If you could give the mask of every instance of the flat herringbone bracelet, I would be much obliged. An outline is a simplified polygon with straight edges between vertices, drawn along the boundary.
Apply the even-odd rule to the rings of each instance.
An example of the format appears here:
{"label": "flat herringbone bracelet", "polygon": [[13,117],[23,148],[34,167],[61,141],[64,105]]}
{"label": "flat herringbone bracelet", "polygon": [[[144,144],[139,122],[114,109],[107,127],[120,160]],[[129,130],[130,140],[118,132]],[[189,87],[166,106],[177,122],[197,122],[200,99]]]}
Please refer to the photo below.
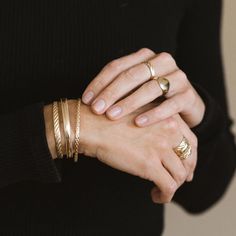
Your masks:
{"label": "flat herringbone bracelet", "polygon": [[63,158],[62,143],[61,139],[60,124],[58,108],[58,103],[59,102],[55,101],[53,103],[53,119],[54,135],[55,139],[56,147],[57,156],[60,158]]}
{"label": "flat herringbone bracelet", "polygon": [[61,107],[63,122],[64,132],[66,148],[66,154],[67,158],[69,158],[73,157],[73,149],[71,137],[71,130],[70,119],[69,112],[68,103],[66,98],[62,98],[61,101]]}

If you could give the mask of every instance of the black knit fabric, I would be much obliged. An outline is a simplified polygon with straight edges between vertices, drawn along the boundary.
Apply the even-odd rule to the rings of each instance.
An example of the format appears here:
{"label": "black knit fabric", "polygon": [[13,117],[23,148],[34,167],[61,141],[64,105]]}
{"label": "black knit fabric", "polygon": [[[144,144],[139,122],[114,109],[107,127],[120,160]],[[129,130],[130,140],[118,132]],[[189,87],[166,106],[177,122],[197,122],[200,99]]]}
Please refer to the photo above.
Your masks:
{"label": "black knit fabric", "polygon": [[147,46],[157,53],[164,51],[171,53],[175,58],[179,67],[184,70],[206,104],[206,113],[201,124],[193,129],[199,139],[199,160],[193,182],[184,184],[176,193],[174,200],[189,212],[196,213],[204,211],[217,202],[226,190],[234,173],[236,162],[236,150],[230,128],[232,123],[228,114],[221,57],[220,29],[221,11],[221,0],[149,0],[145,1],[125,0],[114,0],[110,1],[100,0],[6,0],[1,1],[0,16],[0,157],[0,235],[8,236],[67,235],[161,235],[163,228],[163,206],[152,203],[150,193],[153,183],[119,171],[107,166],[96,159],[81,155],[78,163],[68,160],[52,160],[47,144],[43,114],[43,106],[61,97],[75,98],[80,97],[88,84],[107,62]]}

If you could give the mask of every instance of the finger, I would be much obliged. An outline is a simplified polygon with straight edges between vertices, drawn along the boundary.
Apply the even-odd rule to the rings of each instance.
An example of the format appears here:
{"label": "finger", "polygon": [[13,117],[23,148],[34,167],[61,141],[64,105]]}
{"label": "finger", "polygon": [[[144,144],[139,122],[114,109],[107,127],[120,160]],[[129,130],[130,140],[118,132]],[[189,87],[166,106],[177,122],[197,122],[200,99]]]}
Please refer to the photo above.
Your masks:
{"label": "finger", "polygon": [[170,83],[170,87],[167,94],[164,96],[167,98],[171,97],[177,94],[185,91],[192,87],[186,75],[182,70],[179,69],[171,73],[164,76],[169,82]]}
{"label": "finger", "polygon": [[[130,95],[121,100],[112,106],[108,108],[108,109],[106,113],[108,117],[109,118],[114,120],[122,117],[147,104],[162,95],[162,91],[156,80],[151,80],[145,83]],[[172,86],[171,87],[169,92],[167,93],[171,96],[178,92],[180,93],[186,89],[186,84],[188,83],[178,83],[178,81],[181,81],[181,77],[183,77],[183,73],[179,70],[165,77],[169,79],[169,81]],[[165,119],[166,117],[162,118]]]}
{"label": "finger", "polygon": [[192,172],[192,174],[188,176],[186,180],[187,182],[191,182],[193,180],[194,174]]}
{"label": "finger", "polygon": [[136,125],[144,127],[168,118],[178,113],[183,112],[186,107],[187,105],[188,107],[188,102],[187,97],[183,94],[178,94],[166,100],[156,107],[150,110],[139,115],[135,118],[135,121]]}
{"label": "finger", "polygon": [[[180,116],[176,116],[176,118],[178,121],[179,126],[182,133],[187,139],[191,148],[192,151],[188,158],[184,160],[181,160],[186,170],[188,170],[188,175],[186,180],[191,180],[191,178],[193,174],[196,167],[197,161],[197,139],[196,137],[189,128],[186,123],[182,120]],[[181,143],[181,140],[180,141]]]}
{"label": "finger", "polygon": [[[156,89],[156,81],[152,80],[149,82],[147,82],[143,84],[140,88],[135,91],[130,95],[119,101],[111,107],[110,106],[106,112],[107,117],[113,120],[118,119],[132,112],[145,105],[149,103],[161,95],[161,92]],[[160,92],[159,94],[157,93]]]}
{"label": "finger", "polygon": [[174,152],[170,150],[168,155],[164,155],[166,156],[162,159],[162,163],[164,167],[165,167],[174,179],[178,185],[178,187],[182,185],[186,180],[189,174],[189,167],[184,166],[182,161],[178,158]]}
{"label": "finger", "polygon": [[[168,136],[168,142],[171,143],[171,148],[169,149],[164,148],[166,153],[163,157],[163,159],[161,159],[162,163],[176,181],[179,185],[180,186],[185,181],[186,181],[189,176],[193,173],[194,167],[196,163],[196,159],[195,152],[196,154],[196,149],[194,146],[194,139],[193,134],[189,128],[186,124],[181,118],[179,114],[172,116],[164,121],[163,127],[163,129],[165,124],[169,131],[165,131]],[[174,148],[180,144],[182,140],[183,136],[186,137],[190,144],[192,148],[192,154],[187,159],[183,160],[182,161],[178,155],[174,152]]]}
{"label": "finger", "polygon": [[[186,165],[190,166],[189,167],[189,174],[186,179],[187,182],[189,182],[193,180],[194,172],[196,167],[197,161],[197,149],[194,147],[192,147],[192,153],[187,160],[183,160],[183,164]],[[184,162],[187,161],[187,163]]]}
{"label": "finger", "polygon": [[142,49],[129,55],[114,60],[106,65],[101,71],[90,83],[85,90],[82,96],[82,101],[87,104],[90,104],[97,95],[109,84],[113,81],[115,77],[123,71],[150,58],[154,56],[155,54],[152,50],[145,48]]}
{"label": "finger", "polygon": [[159,166],[156,166],[156,169],[154,173],[153,174],[154,183],[155,183],[159,190],[159,191],[154,193],[152,196],[153,201],[157,203],[166,203],[170,202],[173,197],[174,194],[178,187],[177,183],[164,167],[160,164]]}
{"label": "finger", "polygon": [[[131,91],[150,79],[150,72],[147,66],[143,63],[142,63],[132,67],[118,75],[116,79],[101,92],[92,103],[92,108],[95,113],[99,114],[103,114],[111,105]],[[161,53],[154,57],[150,62],[153,66],[156,73],[161,76],[172,72],[177,70],[176,64],[173,58],[167,60],[166,55]]]}

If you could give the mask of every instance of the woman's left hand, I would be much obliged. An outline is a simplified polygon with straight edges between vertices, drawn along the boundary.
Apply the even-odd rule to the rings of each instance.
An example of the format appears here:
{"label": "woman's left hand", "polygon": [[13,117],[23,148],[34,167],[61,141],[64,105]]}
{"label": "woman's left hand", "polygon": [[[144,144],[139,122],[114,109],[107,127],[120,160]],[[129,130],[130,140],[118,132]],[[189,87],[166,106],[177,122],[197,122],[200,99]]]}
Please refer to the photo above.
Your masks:
{"label": "woman's left hand", "polygon": [[162,95],[162,91],[156,80],[152,79],[149,68],[144,62],[149,60],[154,70],[156,76],[166,78],[170,84],[169,92],[165,95],[166,100],[154,108],[139,115],[134,119],[137,126],[145,126],[165,119],[179,113],[190,128],[197,126],[202,121],[205,110],[205,106],[202,100],[187,78],[186,74],[178,68],[175,61],[171,55],[164,52],[156,55],[151,49],[143,48],[135,53],[116,59],[106,65],[96,77],[89,84],[83,94],[82,101],[86,104],[91,104],[93,111],[97,114],[102,114],[106,112],[107,117],[112,120],[116,120],[149,103]]}

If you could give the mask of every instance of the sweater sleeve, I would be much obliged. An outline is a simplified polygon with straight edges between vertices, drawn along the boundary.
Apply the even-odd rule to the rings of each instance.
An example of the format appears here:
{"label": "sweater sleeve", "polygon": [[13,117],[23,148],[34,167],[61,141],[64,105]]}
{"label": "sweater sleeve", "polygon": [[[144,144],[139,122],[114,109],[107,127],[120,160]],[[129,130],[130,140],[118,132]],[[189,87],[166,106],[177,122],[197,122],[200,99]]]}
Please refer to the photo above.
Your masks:
{"label": "sweater sleeve", "polygon": [[0,187],[3,187],[13,183],[25,180],[45,182],[59,182],[61,178],[56,162],[52,158],[48,146],[46,137],[45,126],[43,111],[44,103],[40,102],[35,104],[27,106],[19,110],[6,114],[1,114],[0,119]]}
{"label": "sweater sleeve", "polygon": [[188,211],[194,213],[199,213],[207,209],[216,203],[222,196],[227,189],[234,174],[236,163],[236,148],[234,142],[234,138],[230,130],[232,123],[228,113],[221,55],[221,50],[220,29],[222,4],[221,0],[193,0],[191,5],[187,11],[182,23],[179,35],[178,48],[176,55],[176,60],[179,65],[186,73],[196,89],[204,101],[206,106],[206,112],[202,122],[196,127],[191,130],[197,135],[199,143],[198,152],[198,161],[193,181],[189,183],[185,183],[176,193],[174,200]]}

